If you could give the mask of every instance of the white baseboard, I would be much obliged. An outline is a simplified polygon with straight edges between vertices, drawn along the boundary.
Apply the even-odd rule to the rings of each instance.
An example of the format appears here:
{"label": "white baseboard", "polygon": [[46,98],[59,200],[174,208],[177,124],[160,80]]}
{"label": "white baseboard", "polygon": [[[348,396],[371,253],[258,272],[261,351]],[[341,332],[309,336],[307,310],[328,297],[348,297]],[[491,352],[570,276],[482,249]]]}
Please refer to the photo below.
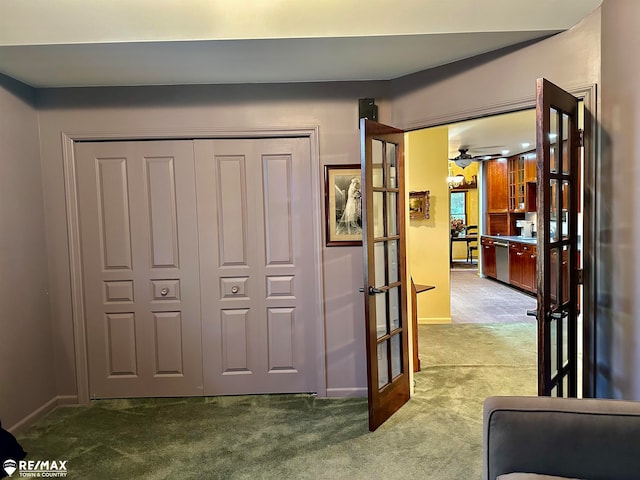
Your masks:
{"label": "white baseboard", "polygon": [[368,397],[368,392],[367,388],[361,387],[355,387],[353,388],[327,388],[327,392],[326,390],[327,397]]}
{"label": "white baseboard", "polygon": [[443,318],[419,318],[418,320],[418,324],[421,325],[431,325],[444,324],[448,324],[452,323],[452,321],[450,317],[445,317]]}
{"label": "white baseboard", "polygon": [[39,419],[44,416],[56,407],[60,405],[78,404],[78,399],[76,395],[66,395],[64,396],[57,396],[52,398],[34,411],[19,421],[9,428],[7,430],[15,435],[25,430]]}

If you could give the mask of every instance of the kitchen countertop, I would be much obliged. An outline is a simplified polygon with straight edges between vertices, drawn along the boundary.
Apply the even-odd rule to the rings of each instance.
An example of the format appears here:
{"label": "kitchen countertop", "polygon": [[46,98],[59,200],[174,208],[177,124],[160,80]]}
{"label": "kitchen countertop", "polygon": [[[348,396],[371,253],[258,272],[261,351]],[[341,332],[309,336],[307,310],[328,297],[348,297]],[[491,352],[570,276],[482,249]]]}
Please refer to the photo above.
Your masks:
{"label": "kitchen countertop", "polygon": [[535,245],[537,244],[537,238],[535,237],[510,236],[503,235],[481,235],[481,237],[486,238],[490,238],[494,240],[499,240],[504,241],[524,243],[526,244]]}

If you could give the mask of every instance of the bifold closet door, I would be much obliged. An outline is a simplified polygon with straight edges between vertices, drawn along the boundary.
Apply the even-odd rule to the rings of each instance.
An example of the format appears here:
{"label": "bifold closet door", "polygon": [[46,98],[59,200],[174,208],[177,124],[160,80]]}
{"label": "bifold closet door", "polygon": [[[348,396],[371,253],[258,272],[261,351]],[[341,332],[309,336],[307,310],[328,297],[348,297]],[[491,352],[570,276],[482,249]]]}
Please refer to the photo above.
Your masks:
{"label": "bifold closet door", "polygon": [[76,144],[76,166],[81,240],[85,313],[91,398],[202,395],[202,373],[200,296],[193,141],[145,141],[141,142],[97,142]]}
{"label": "bifold closet door", "polygon": [[204,394],[284,393],[316,391],[316,352],[314,335],[315,289],[313,251],[313,206],[309,139],[276,139],[196,140],[195,148],[202,301],[204,375]]}

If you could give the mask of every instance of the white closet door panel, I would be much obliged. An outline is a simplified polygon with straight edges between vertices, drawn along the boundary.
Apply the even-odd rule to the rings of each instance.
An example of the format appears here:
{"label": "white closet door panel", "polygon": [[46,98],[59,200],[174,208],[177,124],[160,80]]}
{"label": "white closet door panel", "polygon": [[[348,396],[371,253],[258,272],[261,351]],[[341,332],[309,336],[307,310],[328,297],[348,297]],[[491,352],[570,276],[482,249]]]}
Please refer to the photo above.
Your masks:
{"label": "white closet door panel", "polygon": [[147,185],[151,241],[152,267],[157,268],[169,267],[178,268],[179,264],[176,193],[174,157],[146,157]]}
{"label": "white closet door panel", "polygon": [[135,317],[133,313],[110,313],[105,315],[106,339],[107,354],[109,358],[109,362],[108,377],[124,376],[131,377],[137,377],[138,370],[137,366]]}
{"label": "white closet door panel", "polygon": [[[316,391],[314,329],[314,308],[313,243],[310,211],[313,206],[308,139],[265,139],[261,140],[197,140],[195,145],[200,251],[200,274],[202,289],[204,384],[206,394],[278,393]],[[230,238],[235,250],[228,250]]]}
{"label": "white closet door panel", "polygon": [[184,353],[182,342],[182,323],[181,312],[153,312],[155,332],[155,367],[154,376],[171,376],[183,374],[183,359]]}
{"label": "white closet door panel", "polygon": [[100,246],[105,270],[114,269],[131,269],[131,244],[128,191],[128,178],[125,158],[100,158],[96,160],[98,180],[98,206],[97,215],[100,220],[101,236],[102,242]]}
{"label": "white closet door panel", "polygon": [[237,155],[233,156],[217,156],[215,162],[217,173],[215,177],[216,183],[212,185],[217,193],[218,236],[219,244],[219,266],[228,266],[247,265],[247,233],[246,178],[245,169],[246,159],[244,155]]}
{"label": "white closet door panel", "polygon": [[249,309],[230,309],[221,311],[220,320],[221,334],[219,347],[222,355],[222,375],[250,374],[249,363],[249,339],[247,335],[249,319]]}
{"label": "white closet door panel", "polygon": [[292,200],[291,155],[263,155],[262,159],[264,198],[264,208],[266,265],[278,264],[291,264],[293,260],[292,224],[291,209]]}
{"label": "white closet door panel", "polygon": [[200,290],[198,278],[198,256],[193,145],[191,141],[158,141],[154,142],[116,142],[80,143],[76,145],[76,163],[81,239],[85,313],[91,398],[149,396],[202,395],[201,321],[199,312]]}

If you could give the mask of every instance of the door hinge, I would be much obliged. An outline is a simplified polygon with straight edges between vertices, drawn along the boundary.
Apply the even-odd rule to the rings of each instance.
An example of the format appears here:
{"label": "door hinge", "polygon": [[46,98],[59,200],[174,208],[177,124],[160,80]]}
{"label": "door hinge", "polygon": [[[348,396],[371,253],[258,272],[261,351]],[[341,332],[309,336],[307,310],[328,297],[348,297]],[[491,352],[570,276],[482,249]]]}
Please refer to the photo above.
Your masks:
{"label": "door hinge", "polygon": [[582,269],[578,269],[577,272],[577,284],[580,285],[584,285],[584,270]]}
{"label": "door hinge", "polygon": [[578,132],[578,146],[580,147],[584,147],[584,131],[583,129],[579,129]]}

